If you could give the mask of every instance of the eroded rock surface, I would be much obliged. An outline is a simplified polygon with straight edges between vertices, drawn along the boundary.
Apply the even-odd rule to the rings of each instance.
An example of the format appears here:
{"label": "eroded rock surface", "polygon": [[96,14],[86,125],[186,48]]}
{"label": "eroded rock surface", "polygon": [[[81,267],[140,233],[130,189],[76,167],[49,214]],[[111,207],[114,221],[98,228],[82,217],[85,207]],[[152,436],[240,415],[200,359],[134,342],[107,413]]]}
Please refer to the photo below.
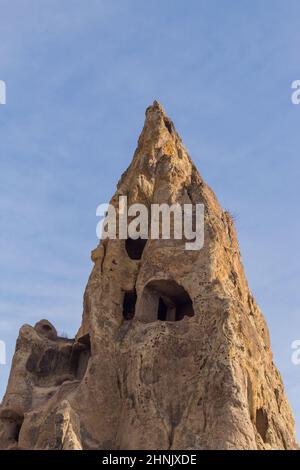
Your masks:
{"label": "eroded rock surface", "polygon": [[294,421],[278,370],[273,364],[267,325],[248,287],[241,262],[236,234],[230,214],[222,210],[214,194],[198,173],[173,125],[158,102],[146,110],[146,119],[132,163],[122,176],[111,202],[117,207],[119,195],[127,195],[129,204],[137,202],[150,207],[151,203],[203,203],[205,207],[205,243],[201,251],[187,251],[182,240],[149,240],[145,243],[140,241],[105,240],[91,253],[94,266],[85,291],[82,324],[74,341],[58,337],[55,328],[44,319],[33,327],[26,325],[21,328],[6,393],[0,411],[0,447],[8,449],[296,449]]}

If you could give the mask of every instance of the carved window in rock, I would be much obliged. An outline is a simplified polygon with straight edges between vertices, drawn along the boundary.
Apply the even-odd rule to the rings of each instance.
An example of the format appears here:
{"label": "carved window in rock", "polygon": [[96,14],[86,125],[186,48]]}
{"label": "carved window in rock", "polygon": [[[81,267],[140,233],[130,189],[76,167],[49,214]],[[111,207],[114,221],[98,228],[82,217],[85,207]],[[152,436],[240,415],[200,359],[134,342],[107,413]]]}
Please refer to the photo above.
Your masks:
{"label": "carved window in rock", "polygon": [[74,372],[75,378],[80,381],[84,376],[87,369],[89,360],[91,356],[91,348],[90,335],[86,334],[78,339],[78,340],[74,345],[71,358],[71,362],[72,368]]}
{"label": "carved window in rock", "polygon": [[125,248],[128,255],[130,259],[135,260],[140,260],[142,256],[145,246],[147,242],[147,239],[143,239],[141,238],[135,239],[129,238],[125,240]]}
{"label": "carved window in rock", "polygon": [[137,295],[135,290],[132,291],[124,293],[123,306],[123,318],[126,320],[130,320],[134,318],[135,312],[136,303],[137,299]]}
{"label": "carved window in rock", "polygon": [[148,283],[144,289],[139,306],[139,318],[143,321],[149,322],[158,320],[161,321],[179,321],[186,317],[192,317],[194,314],[194,310],[192,301],[189,295],[184,288],[172,280],[153,280]]}
{"label": "carved window in rock", "polygon": [[267,442],[267,433],[269,424],[268,421],[268,417],[266,412],[264,408],[259,408],[256,412],[256,419],[255,421],[256,427],[261,437],[264,442]]}
{"label": "carved window in rock", "polygon": [[2,429],[2,437],[6,438],[12,444],[18,444],[21,428],[24,420],[24,416],[17,413],[13,410],[8,408],[4,408],[0,414],[0,426]]}

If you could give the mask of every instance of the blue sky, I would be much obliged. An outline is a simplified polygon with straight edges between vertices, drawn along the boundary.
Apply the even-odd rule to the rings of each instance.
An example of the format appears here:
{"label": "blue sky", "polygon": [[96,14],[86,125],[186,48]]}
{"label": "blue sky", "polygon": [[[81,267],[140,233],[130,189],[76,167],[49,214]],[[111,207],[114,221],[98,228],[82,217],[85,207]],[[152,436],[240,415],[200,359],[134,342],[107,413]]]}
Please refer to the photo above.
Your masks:
{"label": "blue sky", "polygon": [[[95,206],[110,199],[120,175],[130,163],[143,122],[145,109],[155,98],[160,101],[174,122],[200,172],[215,191],[224,208],[236,214],[240,246],[250,286],[266,317],[270,330],[275,361],[281,372],[296,418],[300,424],[300,367],[291,363],[291,342],[300,338],[300,258],[298,246],[299,230],[299,141],[300,107],[291,103],[291,82],[300,78],[299,45],[299,25],[300,3],[296,0],[240,0],[190,0],[186,2],[179,0],[103,0],[76,1],[0,0],[0,80],[6,80],[8,104],[0,106],[0,338],[5,341],[10,362],[20,325],[46,318],[55,324],[59,331],[74,335],[81,321],[83,291],[91,268],[90,251],[97,245]],[[10,364],[0,367],[0,395],[4,393]]]}

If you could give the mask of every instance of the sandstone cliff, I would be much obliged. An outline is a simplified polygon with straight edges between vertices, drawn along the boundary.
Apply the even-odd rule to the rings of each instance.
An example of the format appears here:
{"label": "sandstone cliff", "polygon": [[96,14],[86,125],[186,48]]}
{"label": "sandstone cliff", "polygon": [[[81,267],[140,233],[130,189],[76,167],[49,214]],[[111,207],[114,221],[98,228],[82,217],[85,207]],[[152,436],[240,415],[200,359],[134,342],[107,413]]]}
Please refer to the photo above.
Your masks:
{"label": "sandstone cliff", "polygon": [[[279,373],[273,363],[266,323],[248,287],[241,262],[238,244],[232,218],[220,206],[214,194],[198,173],[173,125],[158,102],[146,110],[146,119],[132,163],[122,176],[111,202],[116,206],[119,195],[127,195],[129,204],[140,202],[149,207],[152,202],[204,203],[205,209],[205,243],[201,251],[186,251],[182,240],[148,240],[145,245],[139,241],[105,240],[91,253],[94,266],[85,291],[82,323],[75,340],[70,340],[58,337],[55,328],[44,319],[32,327],[26,324],[20,330],[8,385],[0,410],[0,447],[7,449],[296,449],[293,418]],[[177,313],[173,317],[167,313],[170,304]]]}

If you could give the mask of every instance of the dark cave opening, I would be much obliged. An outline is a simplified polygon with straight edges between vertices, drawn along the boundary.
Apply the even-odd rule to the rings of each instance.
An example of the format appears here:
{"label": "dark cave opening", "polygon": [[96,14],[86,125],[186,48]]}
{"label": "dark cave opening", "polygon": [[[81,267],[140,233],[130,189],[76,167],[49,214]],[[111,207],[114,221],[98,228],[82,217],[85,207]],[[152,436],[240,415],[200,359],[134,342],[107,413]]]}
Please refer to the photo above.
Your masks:
{"label": "dark cave opening", "polygon": [[1,412],[0,421],[0,426],[2,429],[2,436],[14,443],[18,443],[21,429],[24,421],[24,416],[20,415],[14,411],[9,409],[5,409]]}
{"label": "dark cave opening", "polygon": [[78,339],[78,342],[75,343],[73,348],[71,360],[72,368],[74,370],[75,376],[77,380],[81,380],[84,376],[87,369],[89,360],[91,356],[91,348],[90,335],[86,334]]}
{"label": "dark cave opening", "polygon": [[172,280],[165,280],[163,279],[150,281],[145,287],[139,307],[139,317],[147,322],[156,320],[163,321],[181,321],[185,316],[190,317],[194,315],[193,303],[189,295],[184,288]]}
{"label": "dark cave opening", "polygon": [[123,306],[123,316],[125,320],[132,320],[135,314],[135,308],[137,299],[137,295],[135,289],[134,291],[126,292],[124,293]]}
{"label": "dark cave opening", "polygon": [[138,239],[127,238],[125,242],[125,248],[128,255],[132,260],[140,260],[142,256],[145,246],[147,242],[147,239],[137,238]]}
{"label": "dark cave opening", "polygon": [[266,411],[262,408],[259,408],[256,412],[256,427],[258,432],[262,438],[263,441],[266,442],[268,428],[269,422],[268,424],[268,419]]}
{"label": "dark cave opening", "polygon": [[23,418],[21,421],[15,423],[14,428],[14,438],[18,443],[19,439],[20,433],[23,422]]}
{"label": "dark cave opening", "polygon": [[172,124],[170,120],[166,118],[164,119],[164,123],[169,133],[172,134]]}
{"label": "dark cave opening", "polygon": [[51,331],[51,329],[50,325],[46,325],[46,324],[42,326],[43,330],[46,331]]}
{"label": "dark cave opening", "polygon": [[158,309],[158,315],[157,313],[158,320],[162,321],[166,321],[167,319],[168,308],[166,304],[164,302],[162,298],[160,296],[159,300]]}

